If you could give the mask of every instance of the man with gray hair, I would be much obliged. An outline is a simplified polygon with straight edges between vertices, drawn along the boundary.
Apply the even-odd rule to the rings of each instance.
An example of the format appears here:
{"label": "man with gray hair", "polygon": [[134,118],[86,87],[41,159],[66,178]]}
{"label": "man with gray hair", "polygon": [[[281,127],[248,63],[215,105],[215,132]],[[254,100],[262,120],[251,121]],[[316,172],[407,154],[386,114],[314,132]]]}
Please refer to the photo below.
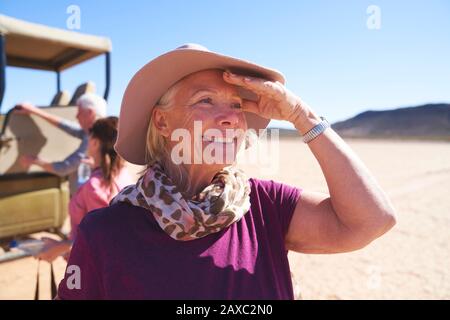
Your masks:
{"label": "man with gray hair", "polygon": [[45,171],[56,174],[60,176],[69,176],[70,186],[70,191],[71,195],[78,189],[78,168],[86,156],[86,152],[88,145],[88,138],[89,130],[97,119],[105,117],[107,105],[106,101],[101,97],[92,93],[88,93],[81,96],[76,103],[78,111],[76,116],[79,124],[48,113],[30,103],[22,103],[15,106],[16,112],[23,114],[33,114],[40,117],[69,134],[81,140],[79,147],[75,151],[62,161],[52,162],[46,161],[35,156],[27,155],[22,155],[20,159],[21,165],[27,168],[33,164],[42,167]]}

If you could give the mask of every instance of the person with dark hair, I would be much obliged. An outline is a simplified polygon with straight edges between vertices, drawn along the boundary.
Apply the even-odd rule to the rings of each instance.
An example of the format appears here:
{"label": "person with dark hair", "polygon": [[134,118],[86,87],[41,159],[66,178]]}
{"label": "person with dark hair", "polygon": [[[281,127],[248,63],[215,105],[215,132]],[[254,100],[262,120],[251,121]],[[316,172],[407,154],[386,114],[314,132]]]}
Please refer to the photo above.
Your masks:
{"label": "person with dark hair", "polygon": [[46,244],[44,249],[35,257],[51,262],[59,256],[68,254],[77,232],[77,228],[81,221],[88,212],[99,208],[106,207],[114,196],[124,187],[133,183],[132,179],[125,167],[125,161],[115,152],[114,147],[117,137],[118,118],[113,116],[97,120],[89,130],[89,137],[87,151],[93,162],[93,169],[89,179],[83,184],[71,199],[69,205],[69,212],[71,223],[71,232],[67,241],[58,241],[47,238],[43,238]]}

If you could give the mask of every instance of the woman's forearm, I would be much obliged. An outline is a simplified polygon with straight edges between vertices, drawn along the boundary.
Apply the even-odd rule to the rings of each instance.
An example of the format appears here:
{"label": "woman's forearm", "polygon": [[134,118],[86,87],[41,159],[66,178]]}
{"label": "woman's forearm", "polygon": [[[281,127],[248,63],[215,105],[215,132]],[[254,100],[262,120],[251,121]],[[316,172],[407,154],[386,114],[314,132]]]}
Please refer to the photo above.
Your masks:
{"label": "woman's forearm", "polygon": [[[333,129],[329,128],[307,144],[319,163],[327,183],[333,208],[341,223],[351,230],[358,230],[371,231],[376,234],[382,234],[395,223],[395,211],[390,201],[373,176],[355,153],[339,135]],[[294,125],[302,136],[322,120],[308,106],[301,116],[297,117]]]}
{"label": "woman's forearm", "polygon": [[48,238],[44,240],[47,242],[43,250],[37,254],[36,253],[35,257],[45,261],[51,262],[55,260],[57,257],[65,255],[71,251],[72,244],[72,240],[55,241],[57,240],[48,239]]}
{"label": "woman's forearm", "polygon": [[59,241],[61,242],[57,245],[57,249],[56,249],[59,254],[57,255],[63,255],[70,251],[72,246],[72,241],[70,240],[62,240],[64,241]]}

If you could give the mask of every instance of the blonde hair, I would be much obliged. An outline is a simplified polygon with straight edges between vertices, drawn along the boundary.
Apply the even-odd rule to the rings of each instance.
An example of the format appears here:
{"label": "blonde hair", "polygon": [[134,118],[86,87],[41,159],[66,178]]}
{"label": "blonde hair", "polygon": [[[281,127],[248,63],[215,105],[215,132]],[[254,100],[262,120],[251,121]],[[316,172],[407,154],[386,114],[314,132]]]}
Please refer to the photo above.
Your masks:
{"label": "blonde hair", "polygon": [[[153,121],[153,112],[150,117],[150,118],[146,136],[146,148],[145,159],[147,166],[144,172],[155,163],[157,162],[164,168],[171,178],[170,174],[178,173],[178,186],[182,191],[187,189],[190,183],[188,178],[188,174],[182,166],[177,166],[172,163],[169,152],[167,148],[168,140],[169,139],[160,134]],[[162,96],[154,107],[163,110],[169,110],[174,107],[173,102],[175,96],[178,92],[180,88],[180,84],[183,78],[170,87]]]}
{"label": "blonde hair", "polygon": [[[159,134],[158,130],[155,125],[153,119],[153,113],[151,114],[149,123],[147,131],[146,140],[146,150],[145,159],[148,166],[149,166],[156,162],[160,162],[167,159],[164,157],[167,156],[167,138]],[[173,100],[175,96],[179,89],[179,82],[177,82],[167,90],[165,94],[159,99],[157,103],[154,107],[154,109],[168,110],[173,107]]]}

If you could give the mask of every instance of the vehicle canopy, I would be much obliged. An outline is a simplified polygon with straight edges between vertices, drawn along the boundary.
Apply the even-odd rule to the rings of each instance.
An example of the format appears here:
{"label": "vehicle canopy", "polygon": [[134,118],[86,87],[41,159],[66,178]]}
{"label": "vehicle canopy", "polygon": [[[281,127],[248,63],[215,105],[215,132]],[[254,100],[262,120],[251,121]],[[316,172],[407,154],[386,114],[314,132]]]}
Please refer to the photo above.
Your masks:
{"label": "vehicle canopy", "polygon": [[103,54],[106,56],[106,85],[104,94],[104,98],[107,99],[109,91],[110,79],[110,53],[112,49],[112,45],[109,38],[85,34],[80,33],[29,22],[3,15],[0,15],[0,109],[3,98],[5,87],[5,70],[6,66],[11,66],[51,71],[57,72],[57,92],[60,92],[60,72],[85,61],[96,57]]}
{"label": "vehicle canopy", "polygon": [[[36,232],[51,230],[60,230],[67,214],[69,195],[69,188],[67,177],[61,177],[45,172],[38,166],[23,167],[20,162],[20,156],[25,155],[37,156],[50,162],[63,160],[78,148],[80,140],[57,128],[35,115],[28,116],[20,115],[10,109],[5,116],[0,114],[0,240]],[[67,103],[59,103],[60,99],[55,99],[60,93],[60,72],[100,55],[106,55],[106,82],[104,98],[107,99],[110,81],[110,59],[111,41],[107,38],[89,35],[28,22],[6,16],[0,14],[0,109],[6,86],[6,66],[12,66],[56,72],[57,78],[57,91],[55,97],[49,105],[43,106],[46,112],[68,120],[76,120],[77,107],[75,105],[76,98],[86,92],[95,92],[95,86],[89,81],[79,86]],[[27,95],[25,86],[22,94]]]}
{"label": "vehicle canopy", "polygon": [[3,15],[0,15],[0,34],[5,38],[6,59],[7,65],[12,66],[54,71],[62,71],[70,67],[105,53],[110,52],[112,48],[111,42],[108,38],[84,34],[76,32],[64,30],[24,21]]}

